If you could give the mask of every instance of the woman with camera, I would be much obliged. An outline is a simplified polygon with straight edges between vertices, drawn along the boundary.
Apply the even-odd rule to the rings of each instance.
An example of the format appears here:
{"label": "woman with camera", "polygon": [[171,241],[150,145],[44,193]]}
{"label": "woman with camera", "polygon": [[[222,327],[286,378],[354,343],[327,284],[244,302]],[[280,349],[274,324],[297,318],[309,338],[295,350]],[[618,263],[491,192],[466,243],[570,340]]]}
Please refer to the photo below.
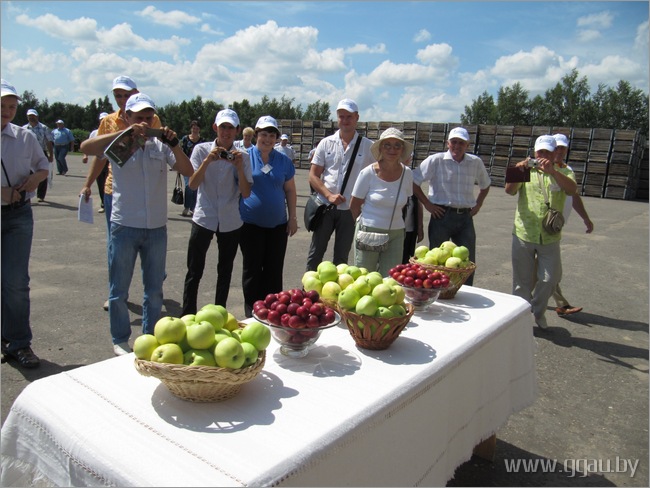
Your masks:
{"label": "woman with camera", "polygon": [[353,188],[350,208],[353,217],[356,221],[354,255],[355,265],[366,268],[370,271],[378,271],[384,276],[388,276],[388,271],[394,266],[401,263],[404,245],[405,225],[402,213],[402,209],[413,192],[413,178],[411,170],[401,162],[408,160],[413,150],[413,145],[404,139],[402,132],[394,128],[389,128],[384,131],[371,147],[371,152],[376,161],[362,170]]}
{"label": "woman with camera", "polygon": [[188,244],[187,263],[188,269],[184,283],[182,315],[197,313],[197,298],[199,286],[205,266],[206,257],[212,238],[216,234],[218,250],[217,279],[214,303],[226,307],[230,286],[234,261],[240,241],[242,222],[239,213],[239,200],[250,195],[253,180],[249,156],[245,151],[239,151],[234,148],[234,141],[239,131],[240,123],[237,113],[230,109],[224,109],[217,113],[213,127],[218,137],[213,141],[195,145],[190,159],[195,171],[189,181],[189,186],[197,192],[197,199],[192,218],[192,227]]}
{"label": "woman with camera", "polygon": [[243,223],[241,237],[241,247],[243,258],[242,284],[244,296],[246,317],[252,317],[252,305],[256,300],[264,298],[267,294],[281,291],[284,260],[289,236],[294,236],[298,227],[296,212],[297,191],[294,178],[295,170],[293,162],[285,155],[273,149],[280,135],[276,119],[270,116],[262,116],[257,122],[255,128],[257,144],[249,150],[254,184],[250,196],[240,201],[240,212]]}

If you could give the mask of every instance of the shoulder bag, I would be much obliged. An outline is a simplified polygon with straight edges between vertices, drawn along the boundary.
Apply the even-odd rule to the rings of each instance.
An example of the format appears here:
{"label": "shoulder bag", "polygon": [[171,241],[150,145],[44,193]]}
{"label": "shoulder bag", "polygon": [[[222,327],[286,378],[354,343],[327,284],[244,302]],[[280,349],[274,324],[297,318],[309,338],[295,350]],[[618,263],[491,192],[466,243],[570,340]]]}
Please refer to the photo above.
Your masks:
{"label": "shoulder bag", "polygon": [[[305,228],[310,232],[315,231],[320,225],[325,214],[336,207],[334,204],[321,204],[318,199],[318,193],[314,192],[309,197],[305,205],[304,220]],[[345,189],[353,166],[355,162],[356,156],[361,142],[362,136],[359,134],[348,166],[340,192],[342,195]]]}
{"label": "shoulder bag", "polygon": [[[388,232],[384,233],[372,232],[359,230],[356,236],[355,243],[357,250],[376,252],[382,252],[387,250],[389,245],[389,236]],[[398,188],[394,206],[392,212],[388,231],[390,231],[395,211],[401,188],[405,169],[403,168],[402,174]]]}
{"label": "shoulder bag", "polygon": [[182,177],[180,173],[177,173],[176,181],[171,200],[174,204],[183,205],[184,201],[183,190],[184,182]]}
{"label": "shoulder bag", "polygon": [[543,182],[543,178],[540,172],[538,173],[538,177],[542,191],[544,195],[544,198],[547,209],[542,221],[542,226],[547,233],[553,235],[558,233],[562,230],[565,220],[561,211],[553,209],[550,205],[546,188]]}

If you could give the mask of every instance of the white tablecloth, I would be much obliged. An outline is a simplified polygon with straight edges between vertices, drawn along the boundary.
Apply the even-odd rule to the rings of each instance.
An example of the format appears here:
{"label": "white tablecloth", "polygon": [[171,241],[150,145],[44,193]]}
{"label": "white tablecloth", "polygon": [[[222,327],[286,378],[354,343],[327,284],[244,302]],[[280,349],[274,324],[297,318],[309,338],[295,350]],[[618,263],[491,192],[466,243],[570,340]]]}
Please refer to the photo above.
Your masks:
{"label": "white tablecloth", "polygon": [[533,403],[537,393],[531,307],[518,297],[464,286],[454,299],[436,302],[431,313],[417,314],[391,347],[383,352],[358,349],[346,329],[335,327],[325,331],[307,357],[294,360],[280,355],[276,342],[270,345],[264,370],[234,398],[222,403],[199,404],[176,399],[157,379],[142,376],[134,369],[132,353],[39,380],[28,386],[18,397],[2,429],[2,485],[220,486],[292,485],[297,486],[442,486],[452,477],[456,466],[470,458],[473,447],[501,427],[511,414]]}

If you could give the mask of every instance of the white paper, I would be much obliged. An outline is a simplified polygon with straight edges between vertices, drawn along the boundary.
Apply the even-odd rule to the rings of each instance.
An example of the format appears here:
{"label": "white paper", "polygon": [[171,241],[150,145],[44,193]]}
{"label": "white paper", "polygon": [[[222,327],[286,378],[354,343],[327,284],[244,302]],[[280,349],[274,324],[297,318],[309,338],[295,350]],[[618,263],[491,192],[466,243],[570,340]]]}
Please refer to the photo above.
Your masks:
{"label": "white paper", "polygon": [[78,210],[78,221],[92,224],[94,223],[93,214],[93,210],[92,197],[89,197],[87,201],[84,195],[80,195]]}

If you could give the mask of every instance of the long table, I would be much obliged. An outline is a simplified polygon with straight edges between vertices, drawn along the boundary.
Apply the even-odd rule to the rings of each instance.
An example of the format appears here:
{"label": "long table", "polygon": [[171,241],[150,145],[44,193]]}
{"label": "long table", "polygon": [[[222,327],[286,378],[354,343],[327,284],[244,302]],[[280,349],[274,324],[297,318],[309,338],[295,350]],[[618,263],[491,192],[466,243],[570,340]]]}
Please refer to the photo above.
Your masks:
{"label": "long table", "polygon": [[235,397],[222,403],[192,403],[176,398],[155,378],[141,376],[134,368],[134,354],[117,357],[33,382],[18,396],[1,431],[2,486],[50,485],[67,486],[343,486],[443,486],[452,477],[457,466],[470,458],[475,445],[494,434],[512,414],[531,404],[537,396],[532,315],[528,302],[510,295],[464,286],[453,299],[437,301],[428,312],[416,313],[408,326],[387,351],[357,349],[347,329],[338,326],[325,331],[307,357],[295,360],[281,355],[277,343],[270,344],[264,370]]}

